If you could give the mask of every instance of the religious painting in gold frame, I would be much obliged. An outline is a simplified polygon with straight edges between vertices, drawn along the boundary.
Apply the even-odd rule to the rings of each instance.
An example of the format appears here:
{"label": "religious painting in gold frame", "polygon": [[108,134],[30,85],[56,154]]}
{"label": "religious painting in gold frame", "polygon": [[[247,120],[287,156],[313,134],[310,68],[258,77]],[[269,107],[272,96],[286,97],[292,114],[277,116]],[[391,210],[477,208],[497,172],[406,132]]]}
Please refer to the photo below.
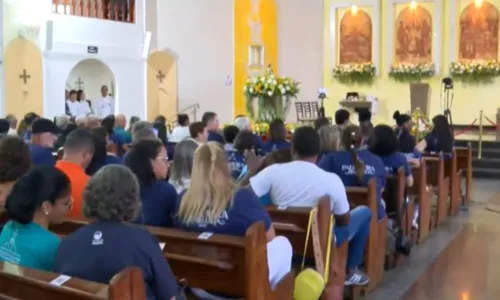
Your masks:
{"label": "religious painting in gold frame", "polygon": [[499,19],[499,10],[492,4],[487,2],[477,1],[466,6],[460,14],[459,46],[458,51],[460,61],[481,60],[498,60]]}
{"label": "religious painting in gold frame", "polygon": [[372,35],[373,27],[370,15],[364,10],[354,6],[341,17],[339,28],[339,64],[368,63],[372,61]]}
{"label": "religious painting in gold frame", "polygon": [[416,2],[412,2],[409,6],[406,7],[398,14],[395,25],[395,41],[394,45],[395,61],[399,63],[410,63],[415,64],[428,63],[432,62],[432,50],[433,38],[432,40],[433,24],[432,15],[426,8],[416,4]]}

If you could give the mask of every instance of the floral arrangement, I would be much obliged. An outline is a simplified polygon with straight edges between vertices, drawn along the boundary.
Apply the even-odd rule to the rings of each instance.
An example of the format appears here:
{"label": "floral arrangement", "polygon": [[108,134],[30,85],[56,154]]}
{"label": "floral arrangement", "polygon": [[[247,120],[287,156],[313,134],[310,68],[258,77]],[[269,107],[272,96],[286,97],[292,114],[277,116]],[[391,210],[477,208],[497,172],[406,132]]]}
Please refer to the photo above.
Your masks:
{"label": "floral arrangement", "polygon": [[371,63],[349,64],[341,64],[336,66],[333,70],[333,77],[341,83],[347,84],[351,83],[362,84],[368,84],[372,82],[375,75],[375,66]]}
{"label": "floral arrangement", "polygon": [[[269,72],[264,76],[260,76],[248,78],[244,87],[244,95],[246,99],[246,105],[247,111],[250,117],[261,121],[270,121],[275,118],[284,118],[284,113],[291,97],[295,98],[299,92],[299,82],[296,81],[288,77],[280,77],[275,75],[271,72]],[[254,109],[253,104],[253,99],[258,99],[258,117]]]}
{"label": "floral arrangement", "polygon": [[423,79],[433,77],[435,74],[435,67],[433,63],[423,63],[419,64],[407,63],[397,63],[392,65],[388,76],[396,81],[403,82],[419,82]]}
{"label": "floral arrangement", "polygon": [[427,116],[421,112],[420,108],[416,108],[411,114],[412,122],[412,129],[411,131],[412,133],[416,138],[418,142],[430,132],[430,124],[429,120]]}
{"label": "floral arrangement", "polygon": [[452,62],[449,69],[451,77],[456,80],[464,82],[477,83],[491,83],[495,77],[500,76],[500,62],[495,60],[491,60],[487,61],[478,61],[456,62]]}

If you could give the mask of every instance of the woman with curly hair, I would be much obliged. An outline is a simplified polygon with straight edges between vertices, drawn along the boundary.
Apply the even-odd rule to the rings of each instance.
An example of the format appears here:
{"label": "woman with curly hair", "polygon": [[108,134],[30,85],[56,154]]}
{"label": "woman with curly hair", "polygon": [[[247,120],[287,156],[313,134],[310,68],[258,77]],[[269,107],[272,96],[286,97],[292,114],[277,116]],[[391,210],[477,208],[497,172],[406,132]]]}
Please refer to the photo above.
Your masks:
{"label": "woman with curly hair", "polygon": [[107,284],[115,274],[127,267],[136,267],[141,269],[144,279],[148,299],[175,299],[177,288],[176,280],[156,240],[146,229],[133,226],[126,224],[136,219],[141,209],[140,192],[139,184],[135,175],[126,167],[118,165],[109,165],[98,171],[89,181],[83,193],[84,203],[84,216],[96,220],[64,238],[60,245],[55,259],[54,272],[91,281]]}

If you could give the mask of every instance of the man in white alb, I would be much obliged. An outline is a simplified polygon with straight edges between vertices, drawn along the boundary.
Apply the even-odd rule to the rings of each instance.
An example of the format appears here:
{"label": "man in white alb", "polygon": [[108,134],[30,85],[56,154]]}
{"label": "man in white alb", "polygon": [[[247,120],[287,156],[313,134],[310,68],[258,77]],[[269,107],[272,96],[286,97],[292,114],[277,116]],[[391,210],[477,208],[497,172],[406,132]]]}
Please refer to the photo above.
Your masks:
{"label": "man in white alb", "polygon": [[102,99],[98,100],[95,106],[95,110],[96,114],[100,119],[104,119],[106,116],[115,114],[114,113],[114,98],[112,97],[108,94],[108,88],[105,84],[101,87],[101,91]]}

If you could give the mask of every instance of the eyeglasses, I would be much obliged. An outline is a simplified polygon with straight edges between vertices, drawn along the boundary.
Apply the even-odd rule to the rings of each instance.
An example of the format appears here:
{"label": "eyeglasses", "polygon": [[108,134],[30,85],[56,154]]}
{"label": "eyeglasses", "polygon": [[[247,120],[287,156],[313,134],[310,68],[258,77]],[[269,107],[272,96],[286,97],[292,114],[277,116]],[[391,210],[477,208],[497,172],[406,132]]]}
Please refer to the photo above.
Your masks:
{"label": "eyeglasses", "polygon": [[169,156],[162,158],[155,158],[155,160],[165,163],[167,163],[169,158],[167,157]]}

